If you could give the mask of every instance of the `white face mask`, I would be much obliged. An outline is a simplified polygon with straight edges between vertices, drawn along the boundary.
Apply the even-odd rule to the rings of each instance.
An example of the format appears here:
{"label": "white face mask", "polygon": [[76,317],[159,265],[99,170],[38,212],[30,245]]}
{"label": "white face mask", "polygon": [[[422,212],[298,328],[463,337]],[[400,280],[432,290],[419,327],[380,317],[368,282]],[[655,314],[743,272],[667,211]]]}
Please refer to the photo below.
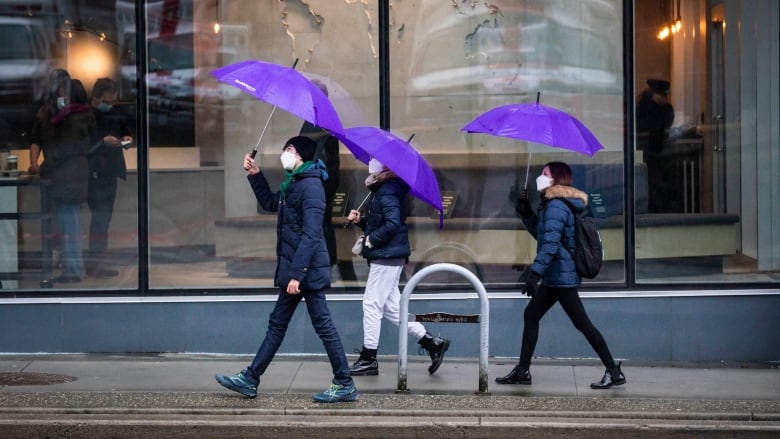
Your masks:
{"label": "white face mask", "polygon": [[57,106],[58,109],[62,109],[66,105],[66,101],[64,97],[58,97],[56,102]]}
{"label": "white face mask", "polygon": [[541,192],[549,187],[553,184],[553,179],[545,175],[540,175],[540,176],[536,178],[536,183],[537,189],[540,193]]}
{"label": "white face mask", "polygon": [[368,166],[368,170],[369,174],[375,174],[373,175],[380,173],[384,168],[383,164],[377,160],[373,158],[369,160]]}
{"label": "white face mask", "polygon": [[280,158],[283,168],[288,171],[292,171],[295,167],[296,162],[297,158],[296,154],[286,151],[281,154]]}

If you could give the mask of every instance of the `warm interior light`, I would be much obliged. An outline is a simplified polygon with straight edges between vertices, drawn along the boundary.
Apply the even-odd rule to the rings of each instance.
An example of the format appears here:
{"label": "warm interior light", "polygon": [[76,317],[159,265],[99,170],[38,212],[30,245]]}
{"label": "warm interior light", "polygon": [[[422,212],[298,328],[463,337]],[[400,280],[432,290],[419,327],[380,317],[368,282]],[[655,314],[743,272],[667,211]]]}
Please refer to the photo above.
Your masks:
{"label": "warm interior light", "polygon": [[672,16],[677,18],[672,21],[671,25],[666,25],[661,29],[657,35],[657,39],[661,40],[665,39],[671,35],[680,32],[682,26],[680,12],[680,1],[678,0],[677,2],[676,11],[675,8],[674,3],[672,3]]}
{"label": "warm interior light", "polygon": [[220,32],[221,27],[219,22],[215,22],[213,26],[213,30],[215,34],[219,34]]}

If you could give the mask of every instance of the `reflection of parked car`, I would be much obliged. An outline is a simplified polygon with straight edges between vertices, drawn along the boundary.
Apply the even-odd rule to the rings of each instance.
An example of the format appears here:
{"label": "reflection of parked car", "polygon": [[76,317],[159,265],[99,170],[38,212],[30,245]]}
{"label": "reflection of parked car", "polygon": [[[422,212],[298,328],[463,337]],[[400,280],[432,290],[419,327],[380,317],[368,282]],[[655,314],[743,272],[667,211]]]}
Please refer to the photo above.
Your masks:
{"label": "reflection of parked car", "polygon": [[0,86],[0,115],[10,126],[12,138],[10,142],[15,143],[14,147],[26,146],[26,136],[31,127],[35,112],[44,94],[47,76],[53,64],[50,59],[52,53],[50,40],[47,38],[43,22],[34,18],[0,16]]}

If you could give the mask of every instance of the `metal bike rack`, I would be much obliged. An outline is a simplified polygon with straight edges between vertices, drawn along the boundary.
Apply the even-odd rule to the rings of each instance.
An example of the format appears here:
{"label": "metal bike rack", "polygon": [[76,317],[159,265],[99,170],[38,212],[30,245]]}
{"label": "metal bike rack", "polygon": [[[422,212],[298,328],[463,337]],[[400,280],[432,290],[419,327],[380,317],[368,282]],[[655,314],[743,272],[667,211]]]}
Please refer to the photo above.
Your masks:
{"label": "metal bike rack", "polygon": [[459,274],[469,280],[475,288],[480,298],[480,344],[479,367],[479,389],[477,393],[482,394],[488,394],[488,363],[489,341],[489,305],[486,291],[483,284],[472,272],[461,266],[449,263],[439,263],[424,268],[412,276],[407,283],[401,295],[399,323],[399,361],[397,393],[408,393],[407,382],[408,316],[409,301],[411,294],[419,282],[428,275],[438,272],[449,272]]}

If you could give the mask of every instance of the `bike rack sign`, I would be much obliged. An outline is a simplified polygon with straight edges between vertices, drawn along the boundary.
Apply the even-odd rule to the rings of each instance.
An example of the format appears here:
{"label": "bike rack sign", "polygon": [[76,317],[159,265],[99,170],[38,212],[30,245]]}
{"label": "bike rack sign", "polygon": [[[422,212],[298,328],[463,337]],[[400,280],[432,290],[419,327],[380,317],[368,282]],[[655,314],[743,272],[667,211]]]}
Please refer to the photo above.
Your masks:
{"label": "bike rack sign", "polygon": [[454,314],[442,312],[433,312],[435,313],[419,314],[414,315],[414,321],[418,322],[439,323],[480,323],[480,315],[478,314],[466,315]]}

